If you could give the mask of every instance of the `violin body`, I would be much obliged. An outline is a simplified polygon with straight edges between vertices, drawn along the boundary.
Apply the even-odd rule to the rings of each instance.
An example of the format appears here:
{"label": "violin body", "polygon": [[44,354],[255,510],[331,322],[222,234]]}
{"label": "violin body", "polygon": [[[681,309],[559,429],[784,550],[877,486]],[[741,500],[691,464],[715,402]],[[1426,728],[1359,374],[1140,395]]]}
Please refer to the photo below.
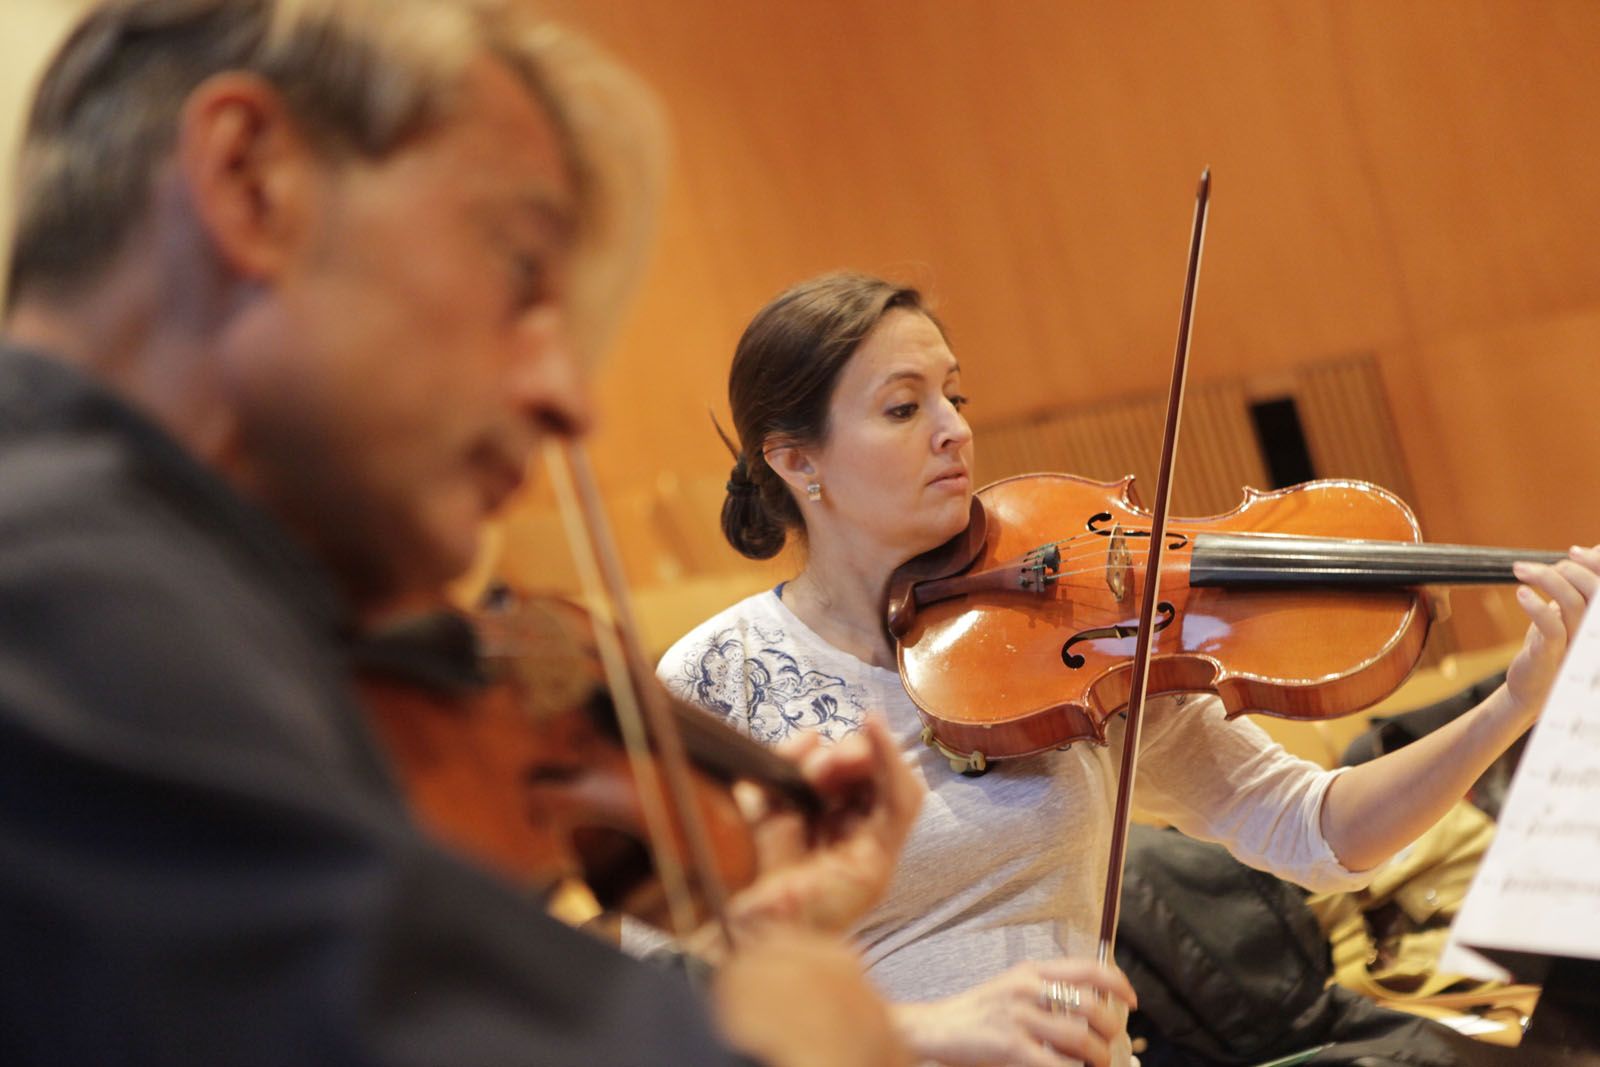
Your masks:
{"label": "violin body", "polygon": [[[603,910],[627,913],[664,928],[669,925],[665,898],[646,839],[650,790],[639,788],[597,663],[591,619],[573,603],[545,597],[516,600],[509,610],[484,611],[470,619],[452,611],[423,616],[368,642],[358,659],[356,686],[420,822],[440,840],[475,861],[535,891],[547,891],[569,878],[586,884]],[[733,779],[781,775],[780,789],[797,789],[798,774],[789,764],[696,709],[679,707],[682,718],[693,716],[694,754],[702,757],[693,780],[693,802],[712,839],[718,877],[732,889],[748,885],[758,873],[754,840],[729,788]],[[684,850],[682,819],[667,817],[666,830]]]}
{"label": "violin body", "polygon": [[[1150,521],[1129,478],[1107,484],[1057,473],[1008,478],[977,491],[985,526],[976,553],[958,576],[929,580],[923,564],[915,589],[891,587],[891,630],[898,634],[900,674],[925,723],[925,737],[976,772],[990,759],[1028,755],[1082,740],[1104,744],[1106,721],[1128,704],[1140,602],[1147,576],[1142,562]],[[1213,585],[1219,571],[1207,542],[1253,546],[1256,534],[1277,547],[1338,542],[1390,550],[1418,544],[1420,527],[1405,503],[1381,488],[1357,481],[1319,481],[1264,494],[1247,488],[1240,506],[1223,515],[1169,520],[1149,674],[1149,693],[1208,692],[1219,694],[1230,717],[1249,711],[1302,719],[1330,718],[1359,710],[1391,692],[1414,667],[1426,638],[1430,615],[1408,569],[1374,576],[1363,566],[1321,564],[1328,584],[1318,581],[1316,560],[1300,574]],[[1340,582],[1341,566],[1353,576]]]}
{"label": "violin body", "polygon": [[393,676],[363,674],[358,681],[359,695],[407,795],[413,813],[435,837],[520,884],[536,888],[551,886],[574,871],[564,843],[552,822],[530,807],[523,780],[524,771],[545,761],[550,739],[526,726],[511,690],[488,688],[472,693],[448,693]]}

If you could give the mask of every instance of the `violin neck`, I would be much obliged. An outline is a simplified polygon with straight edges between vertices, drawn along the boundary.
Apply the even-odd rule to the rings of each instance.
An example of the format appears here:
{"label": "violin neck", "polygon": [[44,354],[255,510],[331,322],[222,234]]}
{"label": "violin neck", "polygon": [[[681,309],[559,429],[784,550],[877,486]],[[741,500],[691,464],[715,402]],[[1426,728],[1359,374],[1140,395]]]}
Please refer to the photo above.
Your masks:
{"label": "violin neck", "polygon": [[794,762],[735,730],[709,712],[673,701],[668,707],[680,732],[687,752],[695,764],[705,771],[727,782],[746,780],[762,785],[805,814],[820,814],[823,806],[821,799]]}
{"label": "violin neck", "polygon": [[1195,536],[1188,583],[1195,587],[1285,586],[1306,584],[1358,588],[1409,586],[1432,584],[1491,584],[1516,582],[1511,565],[1518,561],[1553,563],[1566,557],[1557,552],[1403,542],[1352,540],[1280,535],[1206,534]]}

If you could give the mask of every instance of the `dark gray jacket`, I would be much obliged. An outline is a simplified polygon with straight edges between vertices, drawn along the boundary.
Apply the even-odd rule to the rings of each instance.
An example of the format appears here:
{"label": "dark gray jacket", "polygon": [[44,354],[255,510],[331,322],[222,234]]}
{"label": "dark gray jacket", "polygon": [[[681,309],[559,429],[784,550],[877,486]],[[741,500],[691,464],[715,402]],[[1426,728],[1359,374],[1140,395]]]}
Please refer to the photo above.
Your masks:
{"label": "dark gray jacket", "polygon": [[40,355],[0,349],[0,1063],[14,1065],[546,1064],[550,1065],[743,1063],[717,1045],[697,996],[677,977],[636,963],[547,917],[510,888],[460,862],[418,833],[346,687],[340,605],[327,578],[273,520],[244,501],[152,424],[62,363]]}

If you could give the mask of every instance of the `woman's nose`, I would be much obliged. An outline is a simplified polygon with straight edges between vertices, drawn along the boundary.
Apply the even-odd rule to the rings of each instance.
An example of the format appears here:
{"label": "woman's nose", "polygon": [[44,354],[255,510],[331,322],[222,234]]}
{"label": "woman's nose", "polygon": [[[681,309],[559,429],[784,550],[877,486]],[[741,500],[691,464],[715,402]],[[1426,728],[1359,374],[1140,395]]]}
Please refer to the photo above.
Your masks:
{"label": "woman's nose", "polygon": [[973,438],[972,432],[969,424],[956,405],[946,400],[943,406],[943,416],[935,432],[934,444],[937,451],[952,447],[960,448]]}

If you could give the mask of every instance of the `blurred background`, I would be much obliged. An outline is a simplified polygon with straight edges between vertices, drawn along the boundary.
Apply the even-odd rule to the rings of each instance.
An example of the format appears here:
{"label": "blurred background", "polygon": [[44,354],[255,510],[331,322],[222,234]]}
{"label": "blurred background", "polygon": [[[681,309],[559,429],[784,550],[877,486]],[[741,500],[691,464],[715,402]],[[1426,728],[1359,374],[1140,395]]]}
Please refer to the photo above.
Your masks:
{"label": "blurred background", "polygon": [[[1232,509],[1246,484],[1264,489],[1313,477],[1359,477],[1389,486],[1413,504],[1429,540],[1553,548],[1599,540],[1600,228],[1600,5],[1586,0],[1416,0],[1081,3],[1058,0],[548,0],[544,7],[588,31],[654,84],[671,118],[676,149],[663,223],[643,292],[597,382],[603,423],[592,447],[649,643],[658,648],[733,599],[782,579],[794,561],[749,564],[722,542],[717,519],[730,462],[707,413],[726,419],[725,372],[742,325],[777,290],[817,272],[847,266],[922,286],[948,325],[972,400],[981,480],[1042,468],[1152,482],[1197,176],[1210,164],[1214,188],[1175,508],[1198,516]],[[28,86],[77,0],[7,0],[0,18],[0,138],[8,158]],[[495,566],[509,577],[540,586],[573,582],[547,490],[531,487],[491,540]],[[1459,592],[1432,656],[1499,647],[1523,627],[1509,593]]]}

